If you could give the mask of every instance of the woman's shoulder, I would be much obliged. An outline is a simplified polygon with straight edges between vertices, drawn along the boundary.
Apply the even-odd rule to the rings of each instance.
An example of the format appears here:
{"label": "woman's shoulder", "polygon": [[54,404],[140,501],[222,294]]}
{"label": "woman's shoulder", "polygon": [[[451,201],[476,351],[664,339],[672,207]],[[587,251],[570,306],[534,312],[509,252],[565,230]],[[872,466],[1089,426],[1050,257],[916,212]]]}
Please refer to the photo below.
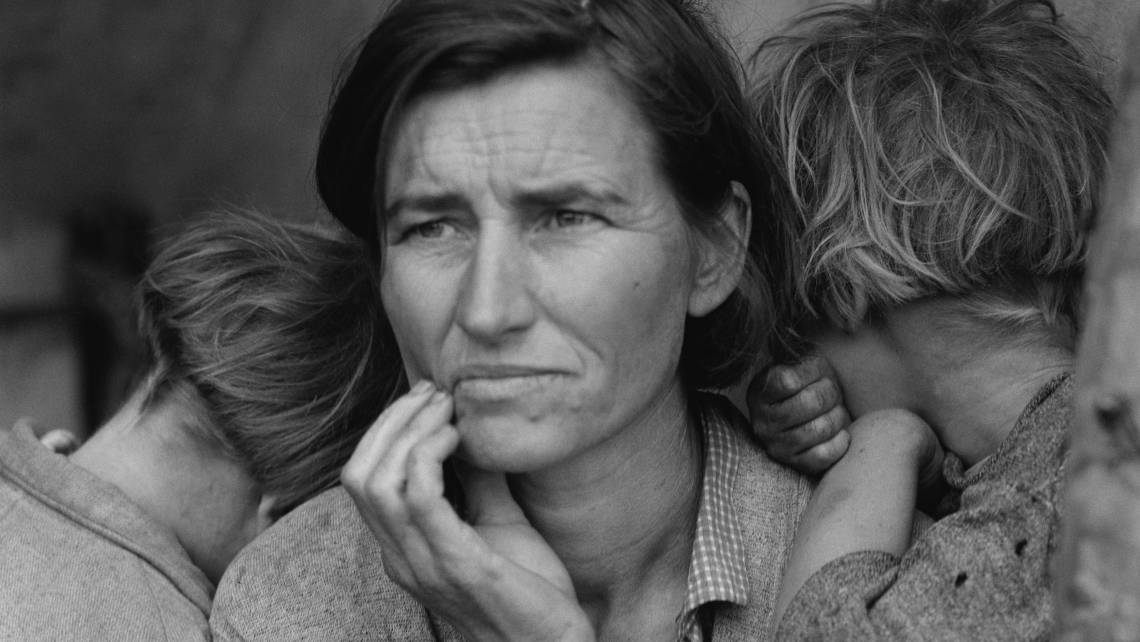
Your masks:
{"label": "woman's shoulder", "polygon": [[346,491],[337,486],[300,505],[255,539],[232,562],[219,584],[210,623],[216,640],[268,640],[311,639],[315,631],[326,639],[431,639],[431,622],[413,598],[389,580],[382,565],[380,546],[361,518]]}
{"label": "woman's shoulder", "polygon": [[811,479],[791,468],[769,458],[753,435],[749,421],[740,409],[725,395],[702,391],[695,399],[706,434],[720,433],[723,440],[731,443],[731,449],[737,453],[739,463],[733,488],[734,496],[743,498],[750,505],[764,505],[774,500],[779,503],[788,502],[787,508],[797,507],[802,508],[812,489]]}
{"label": "woman's shoulder", "polygon": [[[740,535],[740,552],[745,559],[749,586],[748,604],[741,606],[726,605],[717,614],[717,635],[726,639],[753,639],[770,637],[773,624],[770,620],[774,607],[782,570],[792,545],[801,514],[806,507],[812,488],[811,479],[768,458],[753,437],[747,420],[739,409],[726,397],[704,393],[699,400],[706,438],[706,469],[731,462],[728,467],[732,472],[728,481],[730,510],[725,515],[738,527]],[[714,439],[722,442],[714,446],[709,442]]]}

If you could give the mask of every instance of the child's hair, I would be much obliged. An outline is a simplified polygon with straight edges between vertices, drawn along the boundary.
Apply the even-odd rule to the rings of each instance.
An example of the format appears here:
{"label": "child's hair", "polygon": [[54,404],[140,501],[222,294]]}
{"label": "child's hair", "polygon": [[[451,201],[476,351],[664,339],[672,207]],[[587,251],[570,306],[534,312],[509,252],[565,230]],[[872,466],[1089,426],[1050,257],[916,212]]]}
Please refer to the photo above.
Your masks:
{"label": "child's hair", "polygon": [[337,482],[340,469],[367,428],[404,384],[396,347],[382,345],[376,321],[380,316],[379,296],[363,243],[347,234],[310,226],[287,225],[250,212],[218,212],[202,217],[161,244],[138,289],[139,328],[147,344],[149,372],[144,408],[170,401],[185,411],[185,427],[195,436],[220,446],[227,454],[246,464],[252,477],[277,498],[276,517]]}
{"label": "child's hair", "polygon": [[880,0],[868,5],[828,5],[797,20],[789,34],[765,41],[751,59],[756,81],[753,92],[765,138],[779,158],[778,206],[799,228],[799,311],[785,311],[786,323],[798,324],[823,319],[847,328],[882,310],[924,297],[946,295],[961,297],[968,313],[1007,329],[1041,332],[1070,344],[1075,331],[1087,233],[1101,181],[1112,104],[1080,40],[1062,26],[1049,0]]}

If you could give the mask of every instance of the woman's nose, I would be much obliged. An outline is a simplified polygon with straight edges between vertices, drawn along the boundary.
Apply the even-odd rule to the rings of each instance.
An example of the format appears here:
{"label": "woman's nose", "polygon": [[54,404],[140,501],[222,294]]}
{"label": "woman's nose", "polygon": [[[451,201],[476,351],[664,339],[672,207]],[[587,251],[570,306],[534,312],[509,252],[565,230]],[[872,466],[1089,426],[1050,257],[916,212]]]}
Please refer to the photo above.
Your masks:
{"label": "woman's nose", "polygon": [[467,267],[466,283],[459,300],[458,323],[473,338],[488,342],[497,342],[533,324],[535,308],[531,297],[529,263],[525,243],[512,232],[504,230],[494,230],[481,235]]}

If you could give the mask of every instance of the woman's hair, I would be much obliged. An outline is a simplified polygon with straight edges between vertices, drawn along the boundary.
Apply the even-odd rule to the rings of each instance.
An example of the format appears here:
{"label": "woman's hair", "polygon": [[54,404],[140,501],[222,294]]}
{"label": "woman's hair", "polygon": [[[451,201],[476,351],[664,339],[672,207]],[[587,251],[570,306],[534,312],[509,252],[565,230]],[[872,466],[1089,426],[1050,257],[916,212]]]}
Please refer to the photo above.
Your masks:
{"label": "woman's hair", "polygon": [[1084,44],[1062,26],[1049,0],[880,0],[869,5],[829,5],[796,21],[788,34],[765,41],[751,60],[758,77],[753,90],[766,141],[780,157],[779,207],[798,227],[800,317],[790,310],[789,323],[824,319],[847,328],[887,308],[925,297],[946,295],[961,297],[968,312],[1002,327],[1074,336],[1087,233],[1101,181],[1112,104],[1087,56]]}
{"label": "woman's hair", "polygon": [[375,323],[380,313],[379,297],[364,244],[347,234],[283,223],[249,212],[217,212],[198,219],[162,244],[138,287],[137,302],[140,332],[146,340],[150,371],[144,408],[171,401],[184,411],[190,434],[220,446],[229,455],[242,462],[267,494],[277,495],[277,516],[337,482],[339,471],[364,432],[403,385],[402,368],[395,347],[383,345]]}
{"label": "woman's hair", "polygon": [[721,387],[735,382],[753,365],[767,340],[778,348],[780,336],[773,334],[772,301],[792,282],[786,273],[788,237],[770,209],[769,172],[756,139],[754,115],[741,90],[742,68],[728,46],[689,2],[672,0],[405,0],[396,2],[365,40],[337,91],[323,131],[316,168],[320,193],[330,211],[355,233],[368,240],[374,251],[380,253],[386,166],[389,151],[409,104],[422,95],[471,87],[511,71],[542,64],[587,64],[609,71],[623,88],[655,137],[656,156],[690,226],[710,239],[723,240],[718,214],[732,196],[731,181],[741,182],[751,196],[753,229],[749,243],[751,257],[739,287],[722,306],[706,317],[688,319],[680,366],[684,382],[692,388]]}

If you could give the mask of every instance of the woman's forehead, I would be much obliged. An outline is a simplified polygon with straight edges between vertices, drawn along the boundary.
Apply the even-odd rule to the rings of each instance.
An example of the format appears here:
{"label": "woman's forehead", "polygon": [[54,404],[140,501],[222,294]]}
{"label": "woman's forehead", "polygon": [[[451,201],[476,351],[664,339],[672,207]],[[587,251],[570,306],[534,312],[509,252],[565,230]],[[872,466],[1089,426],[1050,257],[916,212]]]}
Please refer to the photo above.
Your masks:
{"label": "woman's forehead", "polygon": [[410,182],[437,181],[457,172],[471,174],[507,174],[517,180],[545,180],[564,173],[569,175],[599,173],[615,175],[650,163],[654,138],[637,110],[610,74],[587,65],[548,65],[508,72],[478,85],[426,95],[411,103],[397,127],[384,176],[388,189]]}

